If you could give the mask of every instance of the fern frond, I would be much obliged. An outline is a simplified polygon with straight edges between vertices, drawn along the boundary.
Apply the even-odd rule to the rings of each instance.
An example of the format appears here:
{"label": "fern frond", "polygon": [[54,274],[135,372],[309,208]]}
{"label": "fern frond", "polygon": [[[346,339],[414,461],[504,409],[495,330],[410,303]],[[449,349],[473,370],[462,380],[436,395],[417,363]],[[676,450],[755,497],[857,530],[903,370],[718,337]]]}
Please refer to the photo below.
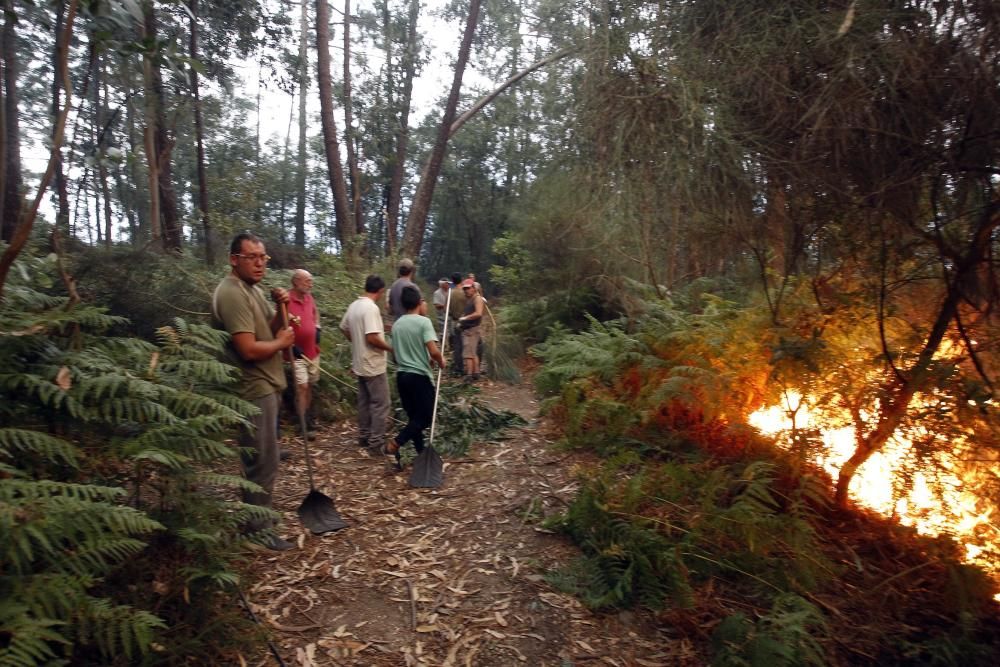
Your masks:
{"label": "fern frond", "polygon": [[231,488],[243,491],[253,492],[259,490],[258,486],[244,477],[236,475],[229,475],[207,472],[199,472],[194,475],[194,479],[207,486],[214,487]]}
{"label": "fern frond", "polygon": [[15,454],[30,454],[43,457],[47,460],[61,462],[67,465],[76,467],[78,457],[76,449],[69,443],[58,438],[33,430],[17,428],[0,428],[0,456],[5,456],[12,459],[16,458]]}

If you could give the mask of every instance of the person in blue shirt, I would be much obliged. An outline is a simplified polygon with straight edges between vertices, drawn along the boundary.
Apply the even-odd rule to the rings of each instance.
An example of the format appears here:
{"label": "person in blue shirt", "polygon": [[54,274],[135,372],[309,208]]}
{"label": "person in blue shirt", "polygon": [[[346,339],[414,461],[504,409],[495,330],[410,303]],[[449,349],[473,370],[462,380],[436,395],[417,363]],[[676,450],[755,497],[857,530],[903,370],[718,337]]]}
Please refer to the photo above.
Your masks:
{"label": "person in blue shirt", "polygon": [[442,369],[446,363],[437,345],[437,335],[431,320],[419,313],[421,302],[420,292],[414,287],[405,286],[401,294],[401,302],[406,313],[395,321],[392,328],[392,346],[397,366],[397,388],[399,397],[409,421],[403,428],[386,446],[387,453],[394,455],[399,466],[401,448],[411,441],[418,454],[424,450],[424,430],[432,423],[435,397],[435,388],[432,362]]}

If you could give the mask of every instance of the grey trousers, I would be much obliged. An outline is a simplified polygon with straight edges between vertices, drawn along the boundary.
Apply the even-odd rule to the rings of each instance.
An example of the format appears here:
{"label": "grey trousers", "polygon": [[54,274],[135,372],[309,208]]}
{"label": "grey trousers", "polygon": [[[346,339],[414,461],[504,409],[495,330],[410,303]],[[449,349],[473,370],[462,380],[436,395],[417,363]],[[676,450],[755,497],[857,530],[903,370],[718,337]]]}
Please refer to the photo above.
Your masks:
{"label": "grey trousers", "polygon": [[391,404],[387,373],[370,377],[358,376],[358,392],[357,405],[359,429],[359,438],[371,449],[379,449],[385,444],[387,420]]}
{"label": "grey trousers", "polygon": [[[262,412],[252,418],[253,429],[241,428],[239,440],[241,447],[254,449],[253,453],[242,453],[242,460],[244,473],[247,479],[262,487],[262,492],[243,491],[243,502],[270,508],[272,504],[272,495],[279,465],[279,447],[277,443],[277,423],[280,404],[280,394],[276,392],[252,401]],[[250,527],[255,530],[266,528],[271,525],[262,525],[258,522],[252,522]]]}

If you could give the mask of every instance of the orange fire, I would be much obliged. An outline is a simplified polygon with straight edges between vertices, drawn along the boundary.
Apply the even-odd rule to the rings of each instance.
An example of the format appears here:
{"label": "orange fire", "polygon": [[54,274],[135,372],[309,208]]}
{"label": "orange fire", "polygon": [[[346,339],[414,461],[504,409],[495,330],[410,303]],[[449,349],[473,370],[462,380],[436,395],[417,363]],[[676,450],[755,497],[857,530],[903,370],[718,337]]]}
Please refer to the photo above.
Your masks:
{"label": "orange fire", "polygon": [[[897,518],[901,524],[913,527],[918,533],[931,536],[949,535],[964,546],[966,561],[980,566],[996,575],[1000,573],[997,556],[1000,551],[1000,531],[991,521],[994,509],[981,499],[966,490],[960,463],[943,455],[937,456],[935,462],[938,470],[931,474],[919,471],[912,474],[909,484],[903,484],[904,466],[911,448],[909,441],[896,436],[880,451],[874,454],[858,471],[851,484],[850,495],[855,501],[884,515]],[[762,433],[775,438],[779,445],[788,446],[793,428],[816,429],[821,432],[824,446],[814,461],[836,478],[841,467],[855,450],[855,430],[845,419],[838,424],[825,417],[821,418],[809,409],[809,401],[794,392],[787,392],[781,405],[762,408],[752,414],[748,422]]]}

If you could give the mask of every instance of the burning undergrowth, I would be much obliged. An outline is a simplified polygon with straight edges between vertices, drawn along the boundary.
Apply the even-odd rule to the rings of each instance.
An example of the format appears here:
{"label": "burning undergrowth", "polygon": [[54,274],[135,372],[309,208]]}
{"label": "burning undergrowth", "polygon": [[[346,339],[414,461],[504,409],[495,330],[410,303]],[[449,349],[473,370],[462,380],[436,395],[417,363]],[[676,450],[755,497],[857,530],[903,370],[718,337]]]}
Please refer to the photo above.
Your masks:
{"label": "burning undergrowth", "polygon": [[[861,338],[843,330],[830,337],[775,330],[754,311],[711,300],[701,312],[680,314],[667,306],[640,322],[596,323],[580,335],[559,334],[535,350],[545,363],[536,383],[549,396],[548,412],[562,427],[568,445],[593,449],[604,456],[603,464],[581,471],[582,492],[556,526],[574,538],[585,553],[575,566],[553,575],[553,581],[597,609],[640,604],[659,609],[664,621],[701,635],[719,664],[994,664],[999,640],[995,582],[973,559],[992,557],[1000,540],[990,522],[993,460],[988,438],[971,438],[970,425],[991,421],[991,405],[966,405],[978,415],[970,423],[954,405],[968,399],[951,391],[962,382],[941,365],[936,388],[917,397],[896,432],[901,435],[863,462],[854,478],[849,503],[835,502],[839,469],[869,434],[879,406],[878,379],[851,387],[848,380],[877,375]],[[816,419],[838,409],[858,431],[833,437],[833,422]],[[777,427],[764,428],[765,406],[777,405]],[[793,386],[813,402],[780,403]],[[882,459],[893,464],[871,476]],[[864,500],[878,490],[882,504]]]}

